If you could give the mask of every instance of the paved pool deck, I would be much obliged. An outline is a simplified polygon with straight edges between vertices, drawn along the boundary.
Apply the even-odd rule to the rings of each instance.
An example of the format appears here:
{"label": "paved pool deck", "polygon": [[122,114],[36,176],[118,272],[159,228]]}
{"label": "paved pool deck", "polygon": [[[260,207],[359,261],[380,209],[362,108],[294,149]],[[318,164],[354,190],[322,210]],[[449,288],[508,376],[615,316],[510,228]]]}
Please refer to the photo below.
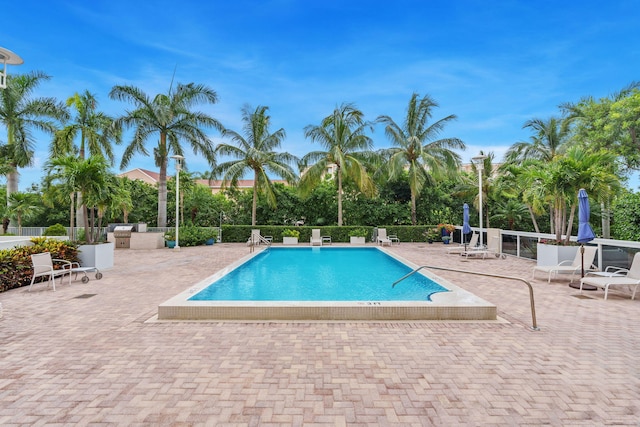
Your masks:
{"label": "paved pool deck", "polygon": [[[539,331],[532,331],[528,288],[519,282],[441,271],[435,273],[497,305],[499,321],[327,322],[224,322],[208,321],[164,322],[155,320],[158,305],[248,253],[246,245],[223,243],[208,247],[150,250],[115,250],[115,268],[104,272],[104,279],[58,285],[55,293],[42,284],[29,293],[24,287],[0,294],[4,317],[0,318],[0,426],[52,426],[75,425],[108,426],[367,426],[540,425],[563,426],[640,426],[640,302],[620,293],[611,293],[605,302],[601,291],[585,293],[584,298],[563,279],[549,284],[542,278],[533,281]],[[447,246],[403,243],[389,249],[414,263],[530,278],[533,262],[514,258],[468,260],[444,253]]]}

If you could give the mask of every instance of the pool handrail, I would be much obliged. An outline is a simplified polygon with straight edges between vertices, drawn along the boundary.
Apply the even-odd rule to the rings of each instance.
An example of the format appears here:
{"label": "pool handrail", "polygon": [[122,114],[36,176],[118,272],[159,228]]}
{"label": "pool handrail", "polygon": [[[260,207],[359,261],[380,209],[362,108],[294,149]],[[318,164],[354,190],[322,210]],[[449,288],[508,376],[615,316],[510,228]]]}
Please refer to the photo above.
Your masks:
{"label": "pool handrail", "polygon": [[528,286],[530,299],[532,321],[532,325],[531,329],[538,332],[540,329],[537,325],[535,310],[534,295],[532,285],[526,280],[518,277],[492,274],[480,272],[476,272],[445,267],[422,265],[412,271],[393,283],[392,288],[397,284],[424,268],[447,271],[491,277],[507,279],[520,281],[524,283]]}

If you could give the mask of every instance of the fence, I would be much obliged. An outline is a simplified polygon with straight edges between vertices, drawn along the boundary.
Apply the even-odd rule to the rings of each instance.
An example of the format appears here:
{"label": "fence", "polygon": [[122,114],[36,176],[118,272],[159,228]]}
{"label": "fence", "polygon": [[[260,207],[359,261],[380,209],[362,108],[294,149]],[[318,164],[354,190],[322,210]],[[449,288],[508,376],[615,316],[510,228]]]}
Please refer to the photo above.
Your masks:
{"label": "fence", "polygon": [[[597,238],[587,244],[598,247],[597,260],[598,267],[602,270],[609,266],[625,268],[629,268],[635,253],[640,251],[640,242]],[[502,253],[512,255],[517,257],[535,260],[537,259],[537,246],[540,240],[556,240],[555,234],[529,232],[505,230],[501,230],[501,242]],[[461,239],[461,227],[457,227],[456,238]],[[576,242],[576,236],[571,236],[569,241]],[[483,235],[485,243],[486,241],[486,228]],[[472,227],[473,232],[478,232],[479,229]]]}

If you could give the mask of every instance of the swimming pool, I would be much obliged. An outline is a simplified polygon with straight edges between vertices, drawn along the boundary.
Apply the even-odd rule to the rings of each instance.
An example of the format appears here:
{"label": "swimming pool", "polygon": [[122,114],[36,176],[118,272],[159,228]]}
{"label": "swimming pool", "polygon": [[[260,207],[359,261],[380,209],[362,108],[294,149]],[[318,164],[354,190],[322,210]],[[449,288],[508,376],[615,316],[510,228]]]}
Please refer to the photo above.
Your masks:
{"label": "swimming pool", "polygon": [[[415,275],[424,278],[418,280],[419,295],[413,300],[406,300],[404,296],[400,300],[384,299],[372,295],[366,299],[357,299],[321,300],[285,299],[284,292],[277,293],[279,299],[244,299],[198,300],[193,298],[212,284],[229,277],[231,283],[243,285],[233,276],[241,273],[245,264],[272,256],[285,248],[272,247],[251,253],[158,306],[158,320],[350,320],[362,321],[373,320],[497,320],[496,306],[425,270]],[[374,287],[394,292],[410,290],[414,285],[406,285],[406,280],[392,290],[392,282],[418,267],[384,247],[366,248],[387,257],[400,266],[400,274],[393,273],[393,278],[381,277],[371,272],[373,267],[367,264],[365,270],[358,275],[371,277]],[[295,264],[304,252],[309,250],[337,254],[342,250],[341,256],[348,269],[356,269],[359,248],[345,247],[317,248],[297,247],[285,249],[293,251],[288,257],[288,264]],[[319,286],[326,287],[324,281],[336,275],[334,269],[319,263],[320,273],[305,273],[305,281],[316,275],[324,276]],[[283,279],[273,279],[275,271],[267,269],[266,273],[271,279],[271,287],[280,289]],[[425,278],[436,282],[438,287],[436,292],[423,289]],[[338,280],[336,285],[347,289],[348,283]],[[281,270],[287,270],[287,265],[280,265]]]}
{"label": "swimming pool", "polygon": [[414,275],[403,281],[402,286],[392,288],[390,284],[412,271],[409,267],[376,248],[332,248],[309,247],[305,248],[272,248],[259,254],[188,299],[194,301],[214,300],[219,301],[417,301],[429,301],[432,293],[449,291],[431,279],[422,275]]}

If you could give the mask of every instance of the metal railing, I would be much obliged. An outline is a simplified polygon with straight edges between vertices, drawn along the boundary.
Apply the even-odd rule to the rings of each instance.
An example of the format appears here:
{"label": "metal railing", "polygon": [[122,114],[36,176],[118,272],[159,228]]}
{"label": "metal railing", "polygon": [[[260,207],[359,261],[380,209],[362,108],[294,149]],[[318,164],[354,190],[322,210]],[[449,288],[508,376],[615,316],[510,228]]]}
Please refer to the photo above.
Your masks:
{"label": "metal railing", "polygon": [[540,330],[537,324],[536,318],[533,288],[531,284],[526,280],[518,277],[512,276],[497,275],[488,273],[467,271],[468,270],[462,270],[445,267],[423,265],[414,270],[393,283],[392,288],[397,284],[421,270],[421,269],[426,268],[437,270],[450,271],[460,273],[470,274],[478,276],[482,276],[499,278],[519,281],[524,283],[529,287],[529,292],[532,321],[532,325],[531,330],[538,331]]}
{"label": "metal railing", "polygon": [[[609,266],[625,268],[629,268],[636,252],[640,252],[640,242],[597,238],[586,245],[598,246],[597,261],[597,265],[602,271]],[[541,241],[548,240],[552,241],[556,239],[555,234],[505,230],[500,230],[501,242],[501,253],[527,259],[537,260],[537,246]],[[571,236],[569,241],[576,242],[576,236]],[[461,240],[462,232],[456,233],[457,238]],[[474,232],[479,232],[478,227],[471,227]],[[455,227],[459,230],[463,227]],[[485,236],[486,238],[486,229],[484,229]]]}

